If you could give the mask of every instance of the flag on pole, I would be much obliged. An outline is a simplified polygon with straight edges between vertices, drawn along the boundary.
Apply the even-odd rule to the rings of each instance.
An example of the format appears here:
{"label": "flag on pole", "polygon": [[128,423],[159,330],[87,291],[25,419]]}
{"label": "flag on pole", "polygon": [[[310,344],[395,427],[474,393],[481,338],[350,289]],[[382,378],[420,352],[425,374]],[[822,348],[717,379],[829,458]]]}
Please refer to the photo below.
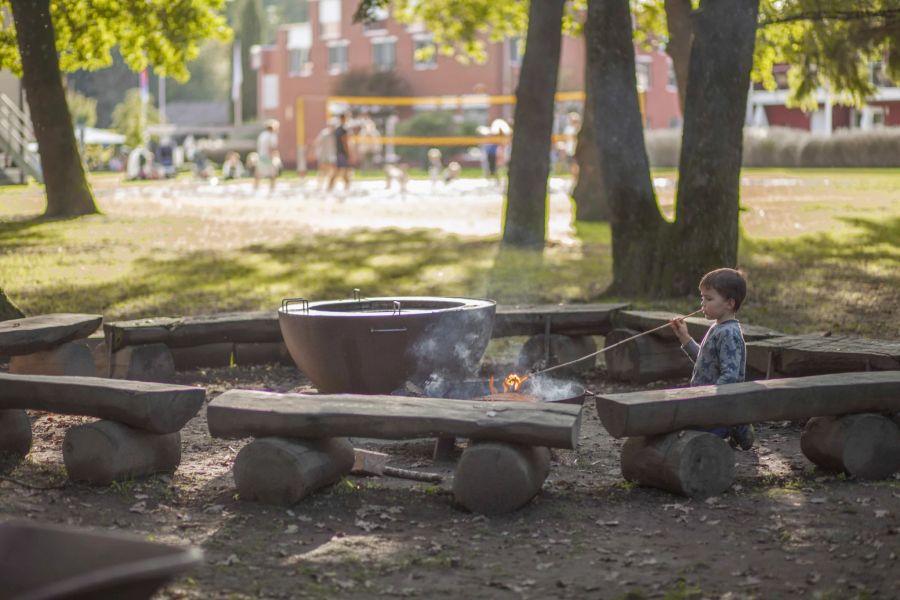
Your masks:
{"label": "flag on pole", "polygon": [[243,80],[241,56],[241,44],[239,39],[235,39],[233,46],[233,55],[232,64],[233,68],[232,79],[231,97],[234,102],[238,102],[241,97],[241,88]]}
{"label": "flag on pole", "polygon": [[146,68],[140,72],[139,83],[140,81],[140,94],[142,102],[147,103],[149,100],[149,76],[148,71]]}

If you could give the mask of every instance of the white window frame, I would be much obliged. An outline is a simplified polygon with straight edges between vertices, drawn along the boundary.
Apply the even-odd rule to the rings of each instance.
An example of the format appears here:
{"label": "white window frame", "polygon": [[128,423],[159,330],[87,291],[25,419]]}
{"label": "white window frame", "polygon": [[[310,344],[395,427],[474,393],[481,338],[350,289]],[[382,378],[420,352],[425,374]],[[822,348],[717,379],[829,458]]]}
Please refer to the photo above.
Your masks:
{"label": "white window frame", "polygon": [[[652,64],[653,60],[651,56],[643,55],[638,55],[636,58],[635,67],[636,71],[635,74],[637,86],[639,91],[650,92],[654,86],[652,68]],[[646,78],[647,84],[645,88],[641,88],[641,84],[639,74],[641,68],[646,68]]]}
{"label": "white window frame", "polygon": [[279,90],[279,74],[263,74],[262,79],[261,101],[263,109],[277,109],[280,103]]}
{"label": "white window frame", "polygon": [[[344,73],[349,70],[349,40],[344,39],[342,40],[331,41],[327,43],[328,53],[328,73],[331,75],[336,75]],[[345,53],[344,56],[344,61],[342,65],[336,65],[331,62],[331,52],[332,48],[343,48]]]}
{"label": "white window frame", "polygon": [[[385,37],[371,38],[372,58],[372,64],[374,69],[379,72],[384,72],[393,70],[397,68],[397,54],[396,50],[397,46],[397,36],[387,36]],[[375,46],[384,44],[393,44],[393,64],[388,68],[381,68],[376,61],[376,55]]]}
{"label": "white window frame", "polygon": [[[319,26],[320,38],[323,40],[331,40],[341,38],[343,4],[341,0],[319,0]],[[336,18],[332,14],[336,5],[337,13]]]}
{"label": "white window frame", "polygon": [[[434,44],[432,35],[427,33],[423,34],[413,34],[413,68],[416,70],[433,70],[438,68],[437,60],[438,58],[437,48]],[[416,53],[420,44],[429,45],[434,46],[434,51],[428,62],[418,60],[416,57]]]}
{"label": "white window frame", "polygon": [[[312,29],[309,23],[294,25],[288,30],[286,43],[288,64],[287,67],[289,77],[307,77],[311,75],[313,70],[313,64],[310,59],[312,43]],[[299,61],[294,58],[295,53],[299,53]]]}

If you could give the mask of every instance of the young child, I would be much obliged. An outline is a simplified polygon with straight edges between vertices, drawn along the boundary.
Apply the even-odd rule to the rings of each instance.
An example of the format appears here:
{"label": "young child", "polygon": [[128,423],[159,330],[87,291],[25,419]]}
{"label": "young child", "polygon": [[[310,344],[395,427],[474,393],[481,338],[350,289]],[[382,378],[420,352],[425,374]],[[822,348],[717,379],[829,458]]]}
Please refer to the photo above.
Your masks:
{"label": "young child", "polygon": [[[735,316],[746,295],[746,282],[741,273],[733,269],[721,268],[708,273],[700,280],[701,307],[706,318],[716,321],[706,333],[699,346],[691,337],[682,318],[671,320],[670,325],[681,343],[682,348],[694,363],[690,386],[713,385],[742,382],[745,378],[746,349],[740,325]],[[753,445],[756,436],[751,424],[717,428],[709,431],[729,440],[732,446],[748,451]]]}

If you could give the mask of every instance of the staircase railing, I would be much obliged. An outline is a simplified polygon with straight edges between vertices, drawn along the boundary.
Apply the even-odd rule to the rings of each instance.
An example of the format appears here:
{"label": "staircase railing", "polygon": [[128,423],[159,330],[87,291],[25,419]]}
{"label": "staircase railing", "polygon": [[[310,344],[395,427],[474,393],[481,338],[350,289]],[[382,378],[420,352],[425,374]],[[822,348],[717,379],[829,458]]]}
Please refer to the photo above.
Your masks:
{"label": "staircase railing", "polygon": [[38,181],[43,182],[39,155],[36,149],[35,139],[30,120],[26,114],[5,94],[0,94],[0,151],[9,155],[14,163],[25,173]]}

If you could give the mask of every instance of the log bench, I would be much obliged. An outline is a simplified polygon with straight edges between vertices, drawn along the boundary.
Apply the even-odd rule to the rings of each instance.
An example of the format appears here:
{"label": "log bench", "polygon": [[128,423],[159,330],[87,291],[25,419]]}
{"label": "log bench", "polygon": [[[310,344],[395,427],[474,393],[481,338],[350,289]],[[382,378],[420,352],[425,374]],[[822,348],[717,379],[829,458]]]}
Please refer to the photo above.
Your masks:
{"label": "log bench", "polygon": [[[652,333],[621,345],[605,353],[607,370],[611,378],[636,383],[647,383],[653,381],[691,376],[693,364],[681,349],[680,344],[671,329],[663,328]],[[665,325],[679,314],[663,311],[643,311],[621,310],[612,315],[613,328],[605,337],[605,346],[611,346],[640,333]],[[741,327],[746,341],[765,340],[777,338],[783,334],[767,328],[742,323]],[[690,336],[700,343],[713,321],[697,317],[689,317],[685,320]],[[762,376],[764,371],[750,375]]]}
{"label": "log bench", "polygon": [[130,379],[167,380],[175,371],[199,367],[215,367],[276,362],[293,364],[283,341],[277,315],[274,311],[254,311],[174,318],[166,317],[105,323],[103,329],[109,358],[106,374],[110,377]]}
{"label": "log bench", "polygon": [[350,473],[355,457],[348,437],[399,439],[460,436],[472,440],[456,467],[452,491],[457,502],[472,511],[487,514],[507,513],[528,503],[539,491],[549,472],[550,447],[575,449],[580,426],[581,406],[517,402],[490,402],[394,396],[284,394],[245,390],[229,390],[210,402],[207,413],[210,435],[219,438],[256,438],[237,455],[233,470],[237,489],[242,498],[287,506]]}
{"label": "log bench", "polygon": [[843,336],[791,335],[747,342],[747,367],[766,373],[768,377],[791,377],[842,372],[900,370],[900,342],[895,342]]}
{"label": "log bench", "polygon": [[893,416],[900,412],[900,371],[836,374],[756,381],[732,384],[597,395],[596,404],[601,423],[615,438],[629,437],[622,449],[621,460],[623,476],[629,480],[693,497],[714,496],[730,487],[734,476],[733,450],[715,434],[690,429],[782,420],[809,420],[802,434],[801,447],[806,457],[824,470],[844,472],[858,478],[877,479],[889,477],[900,469],[900,428]]}
{"label": "log bench", "polygon": [[181,460],[180,430],[200,409],[205,399],[205,390],[201,388],[145,382],[126,381],[89,377],[0,374],[0,453],[18,460],[30,451],[32,438],[30,421],[25,409],[72,415],[96,417],[99,421],[68,428],[63,443],[63,457],[69,479],[103,485],[120,480],[162,472],[174,472]]}
{"label": "log bench", "polygon": [[84,339],[99,328],[102,321],[101,315],[66,313],[57,313],[0,321],[0,356],[10,357],[9,372],[27,374],[93,376],[95,372],[95,363],[91,348]]}

